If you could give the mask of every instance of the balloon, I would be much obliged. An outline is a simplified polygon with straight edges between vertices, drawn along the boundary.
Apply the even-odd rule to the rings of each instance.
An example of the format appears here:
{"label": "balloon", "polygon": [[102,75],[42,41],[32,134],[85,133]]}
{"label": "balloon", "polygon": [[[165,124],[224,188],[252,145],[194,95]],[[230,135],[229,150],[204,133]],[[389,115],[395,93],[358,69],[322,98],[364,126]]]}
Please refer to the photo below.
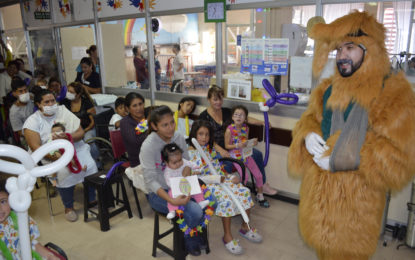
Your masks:
{"label": "balloon", "polygon": [[32,169],[35,165],[31,156],[23,149],[19,147],[13,145],[9,145],[5,144],[6,145],[0,145],[0,156],[9,157],[9,158],[13,158],[21,162],[23,165],[17,163],[5,161],[0,159],[0,171],[5,172],[7,172],[13,174],[20,174],[25,172],[25,169],[28,170]]}
{"label": "balloon", "polygon": [[[221,186],[230,197],[237,207],[241,213],[242,216],[245,222],[248,226],[249,228],[249,219],[244,208],[242,206],[231,190],[229,189],[225,183],[222,183]],[[193,144],[196,148],[201,156],[208,165],[209,168],[213,174],[218,175],[219,175],[206,154],[205,154],[203,150],[195,138],[191,138],[193,139],[191,140]]]}
{"label": "balloon", "polygon": [[[47,143],[36,150],[32,155],[32,157],[35,163],[39,162],[41,159],[51,151],[59,150],[60,148],[64,148],[65,152],[59,160],[52,162],[54,163],[47,164],[43,166],[34,168],[31,172],[31,176],[39,177],[52,174],[63,168],[72,160],[74,153],[74,148],[72,144],[66,140],[60,139],[49,143]],[[68,142],[71,145],[67,145]]]}
{"label": "balloon", "polygon": [[268,114],[269,108],[273,107],[277,103],[288,105],[292,105],[297,103],[299,99],[297,95],[293,94],[287,93],[278,94],[275,89],[267,79],[264,79],[262,82],[263,86],[267,91],[271,97],[264,103],[259,103],[260,111],[264,112],[265,132],[266,151],[264,159],[264,166],[266,166],[268,162],[269,154],[269,146],[270,148],[269,139],[269,119]]}
{"label": "balloon", "polygon": [[[18,177],[11,177],[7,179],[6,188],[9,193],[9,203],[12,209],[17,212],[18,220],[20,245],[21,247],[21,258],[24,260],[32,259],[31,250],[31,245],[29,231],[28,210],[31,204],[31,197],[30,193],[33,189],[37,177],[49,175],[58,171],[66,166],[72,159],[74,152],[74,148],[72,144],[66,140],[55,140],[40,147],[34,152],[31,155],[20,147],[9,145],[0,145],[0,156],[11,158],[19,161],[21,164],[0,159],[0,171],[11,174],[18,175]],[[62,157],[52,163],[39,167],[36,165],[42,158],[50,152],[63,148],[65,152]]]}

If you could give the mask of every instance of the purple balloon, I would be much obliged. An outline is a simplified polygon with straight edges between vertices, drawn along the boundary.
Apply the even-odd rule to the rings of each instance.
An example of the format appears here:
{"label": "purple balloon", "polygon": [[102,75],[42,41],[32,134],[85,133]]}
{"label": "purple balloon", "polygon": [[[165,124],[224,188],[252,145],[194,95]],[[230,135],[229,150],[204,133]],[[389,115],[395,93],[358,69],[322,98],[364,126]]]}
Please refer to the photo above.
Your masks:
{"label": "purple balloon", "polygon": [[[297,103],[298,101],[298,96],[294,94],[286,93],[278,94],[275,89],[267,79],[263,79],[262,83],[264,87],[267,91],[271,97],[267,100],[265,104],[270,108],[271,108],[277,103],[283,104],[286,105],[292,105]],[[268,113],[264,111],[264,115],[265,129],[266,129],[265,133],[266,151],[264,159],[264,166],[266,166],[268,161],[269,155],[269,149],[270,145],[269,140],[269,120]]]}

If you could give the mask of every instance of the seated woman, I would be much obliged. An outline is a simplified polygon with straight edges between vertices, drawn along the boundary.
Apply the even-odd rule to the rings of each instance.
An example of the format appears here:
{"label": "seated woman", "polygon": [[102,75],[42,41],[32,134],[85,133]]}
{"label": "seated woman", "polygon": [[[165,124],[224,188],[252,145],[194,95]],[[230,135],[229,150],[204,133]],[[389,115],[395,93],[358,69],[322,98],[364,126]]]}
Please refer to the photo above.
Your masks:
{"label": "seated woman", "polygon": [[122,137],[123,143],[125,147],[128,154],[128,159],[130,163],[130,167],[133,168],[140,164],[140,160],[139,156],[142,144],[147,136],[147,130],[146,126],[143,128],[135,130],[139,123],[146,124],[144,114],[144,97],[138,93],[130,92],[125,99],[125,106],[129,114],[123,118],[120,123],[120,129]]}
{"label": "seated woman", "polygon": [[[173,113],[167,106],[162,106],[152,111],[148,122],[150,133],[142,145],[140,155],[140,160],[143,170],[143,174],[146,187],[149,192],[147,198],[151,207],[157,211],[166,214],[170,213],[167,204],[168,203],[175,206],[184,206],[184,211],[183,215],[189,228],[195,228],[203,220],[203,212],[200,206],[195,202],[190,200],[190,196],[181,196],[174,198],[170,197],[167,192],[169,188],[165,180],[163,172],[165,165],[162,160],[161,151],[165,145],[173,142],[177,144],[183,152],[183,158],[189,159],[186,143],[183,136],[175,131],[175,125]],[[185,245],[188,252],[193,255],[201,255],[200,248],[205,243],[200,236],[192,237],[185,236]]]}
{"label": "seated woman", "polygon": [[[204,120],[210,122],[213,128],[213,134],[214,146],[217,152],[223,157],[230,157],[229,152],[225,148],[225,143],[224,139],[226,127],[231,124],[232,116],[231,109],[222,107],[223,103],[224,93],[223,89],[215,85],[214,85],[209,89],[207,97],[210,105],[207,109],[200,113],[199,120]],[[259,168],[261,172],[263,179],[263,190],[264,194],[270,195],[274,195],[278,192],[274,188],[270,187],[266,181],[266,177],[262,153],[258,150],[254,148],[252,157]],[[249,116],[247,120],[249,124],[263,125],[262,121],[250,117]],[[226,166],[224,167],[229,171],[232,166],[230,163],[230,167]]]}
{"label": "seated woman", "polygon": [[[90,147],[82,141],[84,135],[84,131],[80,124],[80,119],[78,118],[64,106],[58,106],[52,92],[48,90],[42,90],[35,95],[34,101],[39,109],[26,120],[23,126],[23,133],[29,147],[32,152],[38,149],[39,147],[48,142],[51,132],[52,126],[56,123],[61,123],[66,127],[66,132],[71,134],[75,149],[77,153],[81,165],[86,165],[86,171],[82,171],[75,175],[66,167],[61,170],[57,173],[57,187],[63,203],[65,207],[65,216],[68,221],[74,222],[78,218],[73,206],[74,201],[73,196],[75,185],[83,182],[84,177],[98,172],[97,167],[90,153]],[[48,154],[42,161],[43,165],[59,159],[56,156]],[[95,201],[95,191],[91,188],[89,191],[89,201]],[[67,139],[65,132],[55,137],[61,139]]]}
{"label": "seated woman", "polygon": [[85,90],[79,82],[73,82],[68,85],[68,90],[65,99],[60,103],[63,105],[81,120],[81,126],[85,132],[84,136],[84,140],[91,138],[96,136],[95,128],[95,124],[93,116],[97,114],[91,98],[87,91]]}
{"label": "seated woman", "polygon": [[102,92],[101,87],[101,83],[100,76],[94,69],[94,67],[91,58],[90,58],[85,57],[81,59],[81,66],[82,72],[78,72],[77,76],[75,80],[77,82],[81,83],[84,88],[91,94],[97,94]]}

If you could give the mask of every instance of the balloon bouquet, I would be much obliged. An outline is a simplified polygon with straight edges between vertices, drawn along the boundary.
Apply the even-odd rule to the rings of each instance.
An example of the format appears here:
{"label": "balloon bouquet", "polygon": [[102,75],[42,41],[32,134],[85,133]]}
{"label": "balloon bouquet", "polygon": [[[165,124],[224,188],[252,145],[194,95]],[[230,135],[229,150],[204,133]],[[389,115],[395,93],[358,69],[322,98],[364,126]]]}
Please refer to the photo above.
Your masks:
{"label": "balloon bouquet", "polygon": [[277,103],[288,105],[292,105],[297,103],[299,98],[296,94],[286,93],[278,94],[275,89],[267,79],[264,79],[262,82],[263,86],[267,91],[271,97],[264,103],[260,102],[259,105],[260,109],[264,114],[265,129],[265,133],[266,151],[264,159],[264,166],[266,166],[268,161],[269,155],[269,149],[270,145],[269,140],[269,118],[268,113],[269,109],[273,107]]}
{"label": "balloon bouquet", "polygon": [[[72,160],[74,153],[74,147],[68,140],[56,140],[45,144],[31,154],[19,147],[11,145],[0,145],[0,156],[11,158],[19,161],[20,163],[11,162],[0,159],[0,172],[18,175],[18,177],[9,177],[5,186],[9,193],[9,203],[12,209],[17,213],[21,251],[21,256],[23,260],[27,260],[32,259],[31,246],[29,231],[28,210],[31,204],[31,197],[30,193],[33,189],[37,177],[41,177],[55,173],[66,166]],[[49,164],[42,166],[37,166],[37,164],[43,157],[51,152],[63,148],[65,151],[61,158]]]}

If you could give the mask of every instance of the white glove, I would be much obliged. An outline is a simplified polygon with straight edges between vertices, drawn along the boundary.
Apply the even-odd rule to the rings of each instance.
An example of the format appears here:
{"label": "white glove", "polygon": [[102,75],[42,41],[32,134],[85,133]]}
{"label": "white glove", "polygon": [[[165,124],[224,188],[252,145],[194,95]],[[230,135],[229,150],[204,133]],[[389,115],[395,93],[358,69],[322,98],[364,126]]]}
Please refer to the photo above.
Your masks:
{"label": "white glove", "polygon": [[329,164],[330,158],[330,156],[322,157],[323,158],[314,156],[313,159],[316,164],[322,169],[325,170],[329,170],[330,168]]}
{"label": "white glove", "polygon": [[321,136],[315,133],[316,132],[312,132],[308,134],[305,139],[305,144],[306,148],[310,154],[314,156],[320,158],[325,151],[328,150],[329,147],[325,145],[326,143]]}

